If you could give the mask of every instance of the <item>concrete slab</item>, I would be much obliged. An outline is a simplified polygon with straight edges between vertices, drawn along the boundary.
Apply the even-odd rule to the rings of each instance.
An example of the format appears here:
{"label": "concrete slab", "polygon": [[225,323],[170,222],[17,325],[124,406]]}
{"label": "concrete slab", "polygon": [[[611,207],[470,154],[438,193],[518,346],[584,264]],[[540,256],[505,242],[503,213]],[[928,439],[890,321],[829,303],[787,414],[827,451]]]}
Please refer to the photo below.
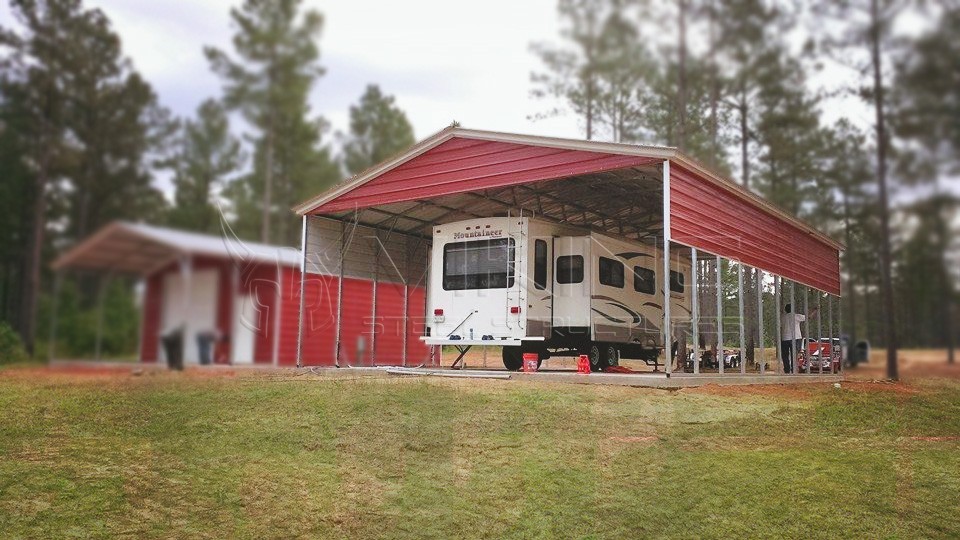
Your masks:
{"label": "concrete slab", "polygon": [[675,374],[668,376],[663,373],[637,373],[633,374],[613,373],[602,373],[580,374],[573,372],[538,372],[534,373],[515,373],[516,378],[523,379],[580,384],[593,384],[661,388],[678,388],[704,386],[709,384],[724,385],[789,384],[820,383],[842,382],[844,375],[825,375],[811,374],[791,375],[727,374],[723,375],[713,374]]}
{"label": "concrete slab", "polygon": [[830,383],[844,381],[842,374],[833,375],[805,374],[794,375],[756,374],[675,374],[668,376],[664,373],[602,373],[582,374],[569,370],[558,370],[542,371],[531,373],[473,369],[457,370],[446,368],[415,368],[360,367],[356,368],[311,368],[312,372],[319,375],[342,376],[352,373],[367,376],[375,376],[379,374],[386,376],[429,376],[523,380],[575,384],[591,384],[659,388],[678,388],[702,386],[710,384],[723,385],[790,384]]}

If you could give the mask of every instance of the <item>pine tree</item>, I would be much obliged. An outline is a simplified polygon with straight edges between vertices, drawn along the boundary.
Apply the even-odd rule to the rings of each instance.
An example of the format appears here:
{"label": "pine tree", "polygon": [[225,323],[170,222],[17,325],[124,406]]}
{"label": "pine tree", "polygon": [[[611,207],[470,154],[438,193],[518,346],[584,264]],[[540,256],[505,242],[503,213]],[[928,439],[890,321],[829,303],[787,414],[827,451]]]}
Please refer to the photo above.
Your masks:
{"label": "pine tree", "polygon": [[173,226],[201,232],[216,233],[220,227],[218,206],[214,203],[220,191],[226,183],[230,174],[236,171],[242,162],[240,142],[230,134],[229,121],[221,104],[209,98],[198,107],[196,119],[187,121],[178,135],[175,154],[161,164],[174,171],[174,205],[168,217],[169,223]]}
{"label": "pine tree", "polygon": [[154,143],[153,129],[160,110],[151,89],[122,56],[120,41],[102,11],[84,8],[79,0],[17,0],[10,5],[21,30],[3,29],[0,44],[6,51],[2,81],[4,116],[21,155],[22,170],[32,179],[30,188],[16,204],[21,204],[26,233],[23,237],[26,266],[22,275],[19,326],[25,344],[32,350],[45,247],[49,245],[47,220],[54,211],[65,226],[60,229],[67,241],[76,240],[110,219],[148,217],[163,207],[161,195],[151,187],[146,155]]}
{"label": "pine tree", "polygon": [[299,229],[290,226],[289,208],[310,194],[321,190],[338,179],[337,168],[330,158],[328,150],[320,148],[321,136],[328,126],[322,118],[311,118],[308,98],[315,83],[325,72],[318,62],[320,52],[316,42],[323,25],[323,17],[315,10],[301,10],[301,0],[245,0],[241,7],[229,11],[235,30],[233,41],[236,58],[212,46],[204,49],[212,68],[224,81],[224,102],[229,109],[240,111],[254,130],[253,173],[237,181],[227,190],[240,226],[237,231],[248,234],[251,228],[259,229],[259,239],[264,242],[291,242]]}
{"label": "pine tree", "polygon": [[824,200],[828,203],[819,209],[820,223],[824,218],[835,224],[835,229],[829,232],[842,239],[846,246],[843,254],[844,278],[845,327],[852,343],[856,343],[861,332],[861,312],[857,298],[866,287],[870,265],[868,261],[874,243],[865,237],[873,230],[865,225],[872,217],[873,205],[869,204],[868,186],[872,179],[870,160],[870,150],[866,135],[847,120],[840,120],[825,133],[825,140],[820,156],[823,166],[823,176],[824,186],[828,193]]}
{"label": "pine tree", "polygon": [[13,287],[19,292],[19,309],[15,316],[16,327],[29,354],[34,351],[43,248],[46,241],[48,191],[53,182],[59,162],[63,160],[66,150],[63,139],[66,132],[66,96],[63,90],[57,49],[65,45],[64,40],[53,29],[63,25],[63,21],[77,16],[78,6],[19,2],[12,4],[14,14],[26,31],[22,36],[9,29],[0,29],[0,45],[8,51],[0,66],[0,92],[3,96],[2,107],[4,150],[5,173],[4,188],[10,213],[6,215],[21,222],[10,229],[20,245],[14,252],[22,255],[24,263],[19,273],[8,264],[5,276],[15,275],[19,283]]}
{"label": "pine tree", "polygon": [[[934,272],[935,280],[922,279],[919,285],[926,286],[931,282],[937,285],[933,300],[938,321],[929,321],[929,327],[938,328],[937,341],[948,349],[948,362],[955,362],[955,330],[953,317],[957,295],[948,260],[950,241],[955,235],[951,218],[957,214],[958,199],[946,189],[947,178],[960,172],[960,44],[960,9],[954,8],[943,13],[938,26],[911,45],[898,60],[895,67],[893,130],[910,150],[899,154],[900,177],[931,187],[931,194],[914,205],[913,213],[920,222],[917,232],[907,245],[908,254],[925,257],[929,267],[912,269],[924,275]],[[900,295],[917,296],[917,291],[906,290]],[[919,318],[912,315],[907,320],[914,322]]]}
{"label": "pine tree", "polygon": [[860,52],[867,59],[858,66],[858,72],[869,75],[856,90],[873,109],[877,195],[877,212],[880,230],[878,250],[880,255],[880,285],[883,321],[883,336],[887,351],[887,377],[894,380],[899,378],[897,358],[898,340],[893,283],[893,260],[889,192],[889,157],[891,153],[891,137],[889,132],[888,73],[889,53],[893,45],[891,29],[894,21],[906,4],[895,0],[850,0],[843,2],[824,0],[816,5],[818,15],[823,19],[843,21],[838,35],[828,33],[833,25],[823,25],[819,30],[825,34],[821,39],[826,46],[833,50]]}
{"label": "pine tree", "polygon": [[[558,0],[558,13],[565,26],[561,31],[561,37],[567,45],[560,47],[546,43],[531,44],[531,49],[545,65],[547,71],[531,73],[531,80],[538,86],[532,92],[533,96],[540,99],[551,98],[560,99],[583,121],[586,140],[592,140],[595,136],[598,92],[599,54],[603,25],[610,11],[611,0]],[[560,115],[563,111],[557,107],[533,116],[534,119]]]}
{"label": "pine tree", "polygon": [[717,8],[716,22],[718,34],[715,53],[718,57],[719,68],[727,83],[723,98],[733,115],[734,124],[731,131],[736,132],[740,150],[740,181],[744,187],[750,187],[750,144],[754,123],[759,116],[755,110],[757,100],[760,93],[778,85],[781,65],[786,55],[782,42],[786,17],[776,4],[759,0],[721,0]]}
{"label": "pine tree", "polygon": [[350,175],[356,174],[397,154],[415,143],[413,129],[404,112],[397,107],[393,96],[384,95],[378,86],[372,84],[367,87],[358,104],[350,107],[350,132],[343,145],[343,164]]}

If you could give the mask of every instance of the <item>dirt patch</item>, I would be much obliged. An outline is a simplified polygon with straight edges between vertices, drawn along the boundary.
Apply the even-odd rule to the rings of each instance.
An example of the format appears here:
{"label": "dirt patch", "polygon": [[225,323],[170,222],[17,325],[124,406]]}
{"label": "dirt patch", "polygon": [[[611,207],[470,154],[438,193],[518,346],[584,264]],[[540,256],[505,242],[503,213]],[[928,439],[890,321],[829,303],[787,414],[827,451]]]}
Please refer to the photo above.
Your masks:
{"label": "dirt patch", "polygon": [[[77,381],[99,381],[124,380],[133,377],[159,377],[201,379],[210,378],[230,378],[246,375],[259,375],[277,372],[273,370],[223,368],[219,367],[189,367],[181,372],[177,372],[158,367],[133,363],[127,364],[119,363],[115,365],[103,364],[59,364],[51,366],[40,365],[32,366],[18,366],[0,370],[0,378],[24,380],[29,379],[45,379],[56,381],[67,379]],[[283,373],[293,373],[286,369]]]}
{"label": "dirt patch", "polygon": [[[947,350],[925,350],[919,349],[917,350],[904,350],[898,351],[898,369],[902,379],[943,378],[960,379],[960,362],[951,365],[947,363]],[[882,349],[876,349],[871,352],[869,363],[860,365],[846,371],[846,377],[857,379],[881,379],[885,377],[886,371],[886,352]]]}
{"label": "dirt patch", "polygon": [[842,388],[846,390],[863,392],[868,393],[880,393],[885,392],[900,395],[914,395],[920,393],[919,389],[909,384],[900,381],[896,382],[885,380],[876,380],[874,381],[846,381],[842,383]]}
{"label": "dirt patch", "polygon": [[679,391],[683,393],[690,393],[726,397],[740,397],[747,396],[770,397],[791,400],[807,400],[815,397],[814,388],[823,388],[823,385],[815,385],[809,384],[797,385],[775,384],[740,385],[725,385],[709,384],[700,387],[684,388]]}
{"label": "dirt patch", "polygon": [[0,371],[0,378],[30,379],[43,378],[95,378],[104,379],[129,377],[136,365],[123,366],[56,366],[52,367],[44,366],[16,367]]}

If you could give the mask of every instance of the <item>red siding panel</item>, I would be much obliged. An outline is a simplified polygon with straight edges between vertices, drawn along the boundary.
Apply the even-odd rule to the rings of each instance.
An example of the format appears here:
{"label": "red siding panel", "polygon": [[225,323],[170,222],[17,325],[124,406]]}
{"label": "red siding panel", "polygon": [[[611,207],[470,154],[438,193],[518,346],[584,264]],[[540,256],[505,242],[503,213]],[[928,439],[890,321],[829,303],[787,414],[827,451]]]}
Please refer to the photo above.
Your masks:
{"label": "red siding panel", "polygon": [[245,269],[241,274],[242,288],[250,294],[257,307],[257,317],[254,342],[254,362],[260,364],[267,364],[272,363],[273,356],[274,322],[274,311],[276,304],[278,289],[276,266],[259,265]]}
{"label": "red siding panel", "polygon": [[512,143],[455,139],[451,139],[325,204],[311,212],[320,214],[443,195],[573,176],[590,173],[642,165],[658,161],[651,158],[534,146]]}
{"label": "red siding panel", "polygon": [[671,237],[674,241],[759,268],[836,295],[840,295],[839,251],[800,228],[750,204],[724,188],[699,177],[683,168],[672,164],[670,177],[671,217]]}
{"label": "red siding panel", "polygon": [[283,268],[280,304],[280,318],[278,358],[278,366],[296,366],[299,312],[300,280],[300,271],[292,267]]}
{"label": "red siding panel", "polygon": [[[304,310],[302,354],[301,363],[306,366],[334,366],[334,350],[336,333],[337,277],[308,274],[304,289]],[[296,291],[295,302],[290,302],[285,313],[285,320],[299,321],[299,291]],[[295,335],[292,339],[285,339],[281,346],[286,348],[285,358],[292,354],[295,362],[297,344]],[[294,316],[286,315],[294,310]],[[299,277],[299,270],[295,273]]]}
{"label": "red siding panel", "polygon": [[426,322],[426,290],[421,287],[410,287],[409,292],[407,313],[408,317],[407,330],[408,334],[407,345],[407,365],[414,366],[429,362],[429,348],[419,338],[425,334]]}
{"label": "red siding panel", "polygon": [[[231,271],[229,261],[220,261],[214,264],[219,270],[218,303],[216,317],[217,328],[220,336],[230,336],[232,331],[234,303],[233,285],[231,281]],[[220,339],[215,345],[213,361],[219,364],[229,364],[231,356],[231,339]]]}
{"label": "red siding panel", "polygon": [[368,280],[344,278],[343,282],[342,311],[340,358],[340,365],[367,366],[372,365],[370,352],[371,346],[373,282]]}
{"label": "red siding panel", "polygon": [[[372,315],[373,281],[347,278],[344,281],[344,296],[341,355],[341,365],[372,365],[371,346],[376,347],[375,360],[376,365],[403,365],[403,304],[404,286],[392,283],[379,283],[377,293],[377,318]],[[337,277],[309,274],[305,286],[305,294],[302,362],[303,366],[333,366],[336,334],[337,290]],[[297,288],[284,295],[280,353],[280,365],[296,365],[297,332],[296,322],[299,310],[299,270],[293,270],[291,275]],[[427,349],[418,338],[422,335],[425,305],[425,289],[411,287],[407,310],[414,319],[407,322],[407,364],[421,364],[427,356]],[[363,356],[359,354],[359,340],[363,337]]]}
{"label": "red siding panel", "polygon": [[404,317],[404,298],[405,290],[402,284],[380,282],[377,286],[376,307],[376,316],[372,328],[376,333],[375,361],[377,365],[403,365]]}

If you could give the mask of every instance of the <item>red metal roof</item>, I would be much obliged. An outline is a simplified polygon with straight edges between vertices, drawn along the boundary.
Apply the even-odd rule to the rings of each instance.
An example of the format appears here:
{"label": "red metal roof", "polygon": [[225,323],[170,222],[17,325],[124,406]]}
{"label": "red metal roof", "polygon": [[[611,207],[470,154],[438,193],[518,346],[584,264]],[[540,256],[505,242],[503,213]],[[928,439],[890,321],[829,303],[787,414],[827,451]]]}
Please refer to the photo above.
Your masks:
{"label": "red metal roof", "polygon": [[676,242],[707,251],[803,283],[832,294],[840,295],[839,251],[791,222],[784,221],[761,208],[747,204],[732,191],[713,183],[703,181],[690,171],[674,164],[670,170],[671,239]]}
{"label": "red metal roof", "polygon": [[532,146],[515,143],[453,138],[434,147],[430,151],[381,174],[373,181],[364,183],[332,200],[318,206],[310,212],[316,214],[333,212],[472,191],[567,177],[653,163],[655,158]]}
{"label": "red metal roof", "polygon": [[839,294],[839,251],[843,245],[733,182],[716,175],[673,148],[562,139],[448,128],[391,159],[294,208],[299,214],[330,215],[378,226],[390,223],[395,231],[428,236],[430,224],[524,208],[545,218],[640,239],[663,233],[650,219],[662,213],[662,176],[660,164],[671,161],[671,240],[772,272],[833,294]]}

